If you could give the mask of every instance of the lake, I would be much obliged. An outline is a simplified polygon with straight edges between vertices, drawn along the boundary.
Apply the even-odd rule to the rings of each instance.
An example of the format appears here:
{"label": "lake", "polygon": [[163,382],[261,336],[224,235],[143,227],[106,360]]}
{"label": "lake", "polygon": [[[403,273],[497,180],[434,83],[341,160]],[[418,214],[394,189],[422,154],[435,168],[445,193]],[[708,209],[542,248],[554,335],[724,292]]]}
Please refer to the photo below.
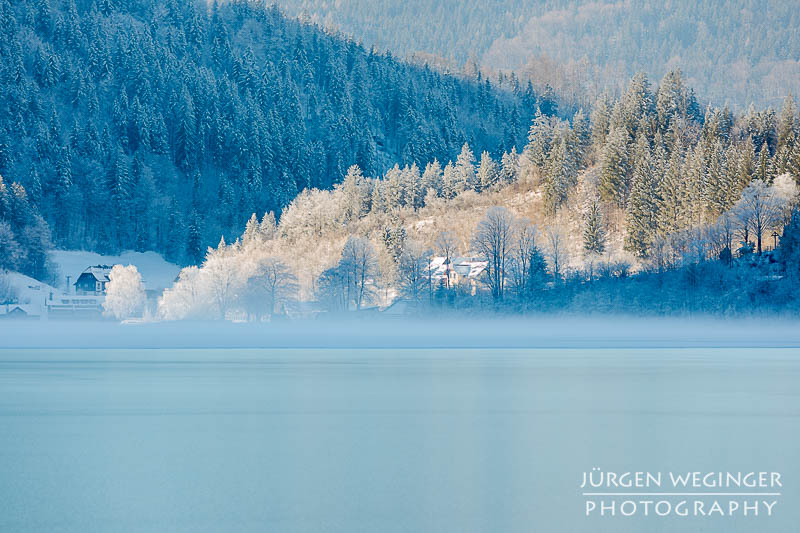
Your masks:
{"label": "lake", "polygon": [[[143,531],[418,532],[422,531],[585,532],[788,532],[800,521],[800,445],[800,348],[768,348],[552,349],[355,349],[168,349],[0,349],[0,531]],[[618,472],[755,471],[781,472],[783,486],[772,516],[666,516],[586,516],[581,476],[594,467]]]}

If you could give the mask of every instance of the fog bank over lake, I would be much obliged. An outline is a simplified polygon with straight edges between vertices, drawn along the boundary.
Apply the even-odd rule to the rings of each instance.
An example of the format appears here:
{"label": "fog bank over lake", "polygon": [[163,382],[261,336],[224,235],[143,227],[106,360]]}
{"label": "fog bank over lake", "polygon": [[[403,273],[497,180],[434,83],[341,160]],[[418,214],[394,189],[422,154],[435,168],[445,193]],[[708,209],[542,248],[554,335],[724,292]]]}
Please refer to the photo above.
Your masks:
{"label": "fog bank over lake", "polygon": [[433,316],[417,320],[387,319],[285,321],[268,323],[192,322],[168,322],[121,324],[110,321],[0,321],[0,348],[335,348],[540,348],[672,347],[800,347],[800,320],[784,318],[746,318],[728,319],[701,317],[679,318],[637,318],[618,316],[596,317],[565,316],[542,318],[458,318]]}

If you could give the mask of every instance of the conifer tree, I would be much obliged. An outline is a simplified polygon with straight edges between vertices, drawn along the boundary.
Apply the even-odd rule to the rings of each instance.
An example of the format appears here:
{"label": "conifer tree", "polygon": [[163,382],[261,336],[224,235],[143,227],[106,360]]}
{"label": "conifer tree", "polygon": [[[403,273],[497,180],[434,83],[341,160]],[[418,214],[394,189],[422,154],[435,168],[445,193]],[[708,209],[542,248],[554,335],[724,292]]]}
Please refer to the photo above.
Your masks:
{"label": "conifer tree", "polygon": [[702,185],[702,199],[705,207],[706,223],[713,223],[729,206],[726,192],[724,151],[721,143],[718,138],[711,148],[708,164],[704,177],[704,181]]}
{"label": "conifer tree", "polygon": [[395,223],[384,228],[383,234],[382,236],[384,245],[394,261],[397,262],[405,249],[406,231],[396,220]]}
{"label": "conifer tree", "polygon": [[258,219],[255,213],[252,213],[246,224],[244,232],[242,236],[242,244],[247,245],[257,242],[260,236],[259,223]]}
{"label": "conifer tree", "polygon": [[360,168],[356,165],[352,165],[348,170],[346,175],[341,184],[337,186],[341,190],[343,197],[343,217],[345,222],[351,222],[359,220],[366,213],[367,201],[365,180]]}
{"label": "conifer tree", "polygon": [[264,240],[270,240],[274,238],[277,234],[277,227],[276,218],[274,212],[269,211],[264,214],[261,221],[259,225],[259,232],[261,236]]}
{"label": "conifer tree", "polygon": [[479,192],[491,189],[498,181],[499,177],[499,168],[498,166],[491,157],[488,152],[484,151],[481,155],[479,166],[477,172],[477,186],[476,188]]}
{"label": "conifer tree", "polygon": [[598,99],[593,108],[591,114],[591,141],[595,146],[600,147],[605,146],[609,134],[611,114],[607,99],[604,97]]}
{"label": "conifer tree", "polygon": [[421,179],[422,187],[425,195],[431,188],[438,194],[442,188],[442,171],[441,166],[438,160],[434,158],[433,162],[427,163]]}
{"label": "conifer tree", "polygon": [[573,155],[569,151],[566,140],[563,138],[555,146],[549,155],[545,170],[543,177],[543,193],[546,211],[551,215],[555,213],[567,197],[569,189],[574,183],[576,172],[575,166],[572,160]]}
{"label": "conifer tree", "polygon": [[738,189],[742,190],[748,185],[755,175],[756,163],[756,159],[755,150],[752,137],[748,135],[739,149],[738,166]]}
{"label": "conifer tree", "polygon": [[655,109],[657,117],[658,125],[660,131],[666,133],[669,129],[674,119],[684,116],[686,112],[685,90],[683,85],[682,74],[680,70],[667,72],[663,78],[658,88]]}
{"label": "conifer tree", "polygon": [[[188,227],[186,244],[185,248],[186,252],[186,260],[189,265],[200,265],[203,261],[205,254],[203,248],[203,241],[201,233],[199,218],[198,214],[195,212],[192,216]],[[222,242],[224,245],[224,237]]]}
{"label": "conifer tree", "polygon": [[654,103],[649,80],[645,74],[641,72],[634,75],[629,84],[627,91],[623,96],[621,102],[623,106],[625,121],[629,133],[635,133],[642,119],[646,118],[654,112]]}
{"label": "conifer tree", "polygon": [[762,145],[759,151],[754,173],[753,179],[757,179],[762,181],[767,184],[771,183],[772,174],[770,173],[771,164],[768,146],[766,140]]}
{"label": "conifer tree", "polygon": [[457,158],[454,168],[455,172],[455,181],[457,192],[462,192],[466,190],[475,188],[475,158],[473,153],[469,146],[465,142],[460,153]]}
{"label": "conifer tree", "polygon": [[415,210],[420,208],[423,204],[425,190],[422,187],[422,181],[419,169],[415,162],[410,165],[404,168],[402,172],[403,188],[405,196],[405,205]]}
{"label": "conifer tree", "polygon": [[800,142],[795,142],[794,146],[793,146],[789,155],[789,159],[787,165],[787,170],[790,174],[794,176],[796,182],[800,185]]}
{"label": "conifer tree", "polygon": [[405,196],[403,186],[402,172],[398,165],[396,165],[387,172],[383,179],[382,192],[387,211],[398,209],[404,205],[404,200]]}
{"label": "conifer tree", "polygon": [[648,152],[637,158],[637,165],[634,172],[633,183],[626,215],[626,229],[625,248],[640,257],[647,257],[650,246],[657,236],[659,215],[659,178],[654,174],[650,154]]}
{"label": "conifer tree", "polygon": [[457,174],[454,167],[451,162],[448,162],[443,171],[442,178],[442,197],[446,199],[452,199],[460,192],[458,187]]}
{"label": "conifer tree", "polygon": [[382,190],[382,180],[379,179],[375,179],[372,186],[370,206],[370,211],[373,213],[382,213],[386,212],[386,206]]}
{"label": "conifer tree", "polygon": [[517,181],[519,174],[519,157],[516,150],[516,147],[512,147],[511,152],[504,153],[501,160],[500,179],[502,182],[507,184]]}
{"label": "conifer tree", "polygon": [[800,119],[797,114],[797,108],[795,104],[793,96],[790,94],[785,98],[783,107],[778,119],[778,127],[777,138],[778,148],[786,147],[790,147],[794,144],[797,137],[800,132]]}
{"label": "conifer tree", "polygon": [[593,199],[590,204],[584,216],[583,247],[587,253],[601,254],[605,252],[606,244],[606,235],[599,203],[598,199]]}
{"label": "conifer tree", "polygon": [[628,176],[629,168],[628,145],[628,134],[624,127],[618,127],[610,133],[608,141],[603,149],[600,164],[600,180],[599,189],[602,199],[624,208],[626,204],[629,191],[629,180]]}
{"label": "conifer tree", "polygon": [[524,153],[530,162],[538,168],[543,169],[547,161],[551,147],[553,133],[553,129],[548,118],[537,108],[536,114],[531,125],[528,136],[528,143],[525,148]]}

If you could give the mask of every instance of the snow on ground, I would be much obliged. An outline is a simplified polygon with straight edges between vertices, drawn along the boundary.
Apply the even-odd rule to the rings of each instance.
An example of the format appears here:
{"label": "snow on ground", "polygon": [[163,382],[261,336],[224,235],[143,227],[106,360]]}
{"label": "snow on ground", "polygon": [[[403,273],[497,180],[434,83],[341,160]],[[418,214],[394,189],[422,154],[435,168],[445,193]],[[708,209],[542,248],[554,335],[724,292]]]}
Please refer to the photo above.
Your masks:
{"label": "snow on ground", "polygon": [[178,275],[181,267],[165,260],[160,254],[153,252],[138,252],[128,251],[115,256],[102,255],[94,252],[56,250],[50,255],[59,268],[59,285],[62,290],[66,285],[66,277],[69,276],[71,285],[87,267],[97,265],[135,265],[142,276],[146,289],[160,291],[171,286]]}
{"label": "snow on ground", "polygon": [[[60,291],[51,286],[27,276],[16,272],[9,272],[2,275],[13,289],[16,295],[18,301],[18,305],[31,315],[37,315],[41,316],[44,312],[45,302],[51,293],[58,294]],[[10,308],[14,308],[13,304]]]}

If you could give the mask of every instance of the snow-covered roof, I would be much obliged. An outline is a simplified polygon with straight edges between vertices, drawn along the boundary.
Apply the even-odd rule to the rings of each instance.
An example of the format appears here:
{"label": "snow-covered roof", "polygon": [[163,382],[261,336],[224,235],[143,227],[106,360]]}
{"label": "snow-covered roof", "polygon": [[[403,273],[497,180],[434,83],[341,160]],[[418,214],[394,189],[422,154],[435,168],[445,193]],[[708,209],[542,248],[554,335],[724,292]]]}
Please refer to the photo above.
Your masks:
{"label": "snow-covered roof", "polygon": [[[87,268],[82,272],[81,276],[84,274],[88,274],[94,277],[96,281],[105,282],[109,282],[109,275],[111,271],[112,267],[108,265],[97,265],[95,266],[91,266]],[[76,280],[75,285],[78,281]]]}
{"label": "snow-covered roof", "polygon": [[6,304],[4,305],[0,305],[0,316],[3,316],[13,314],[17,309],[26,315],[31,316],[39,316],[41,312],[41,306],[33,304]]}
{"label": "snow-covered roof", "polygon": [[468,273],[468,277],[473,278],[478,277],[482,273],[483,273],[488,266],[488,261],[473,261],[468,264],[470,268]]}
{"label": "snow-covered roof", "polygon": [[488,266],[488,261],[479,261],[469,257],[462,257],[451,259],[450,263],[447,262],[445,257],[435,257],[431,259],[428,269],[432,271],[432,275],[434,278],[446,276],[447,272],[454,271],[460,276],[464,277],[475,278],[479,276]]}
{"label": "snow-covered roof", "polygon": [[446,258],[444,257],[433,257],[430,262],[429,266],[429,270],[437,271],[438,270],[445,264]]}

